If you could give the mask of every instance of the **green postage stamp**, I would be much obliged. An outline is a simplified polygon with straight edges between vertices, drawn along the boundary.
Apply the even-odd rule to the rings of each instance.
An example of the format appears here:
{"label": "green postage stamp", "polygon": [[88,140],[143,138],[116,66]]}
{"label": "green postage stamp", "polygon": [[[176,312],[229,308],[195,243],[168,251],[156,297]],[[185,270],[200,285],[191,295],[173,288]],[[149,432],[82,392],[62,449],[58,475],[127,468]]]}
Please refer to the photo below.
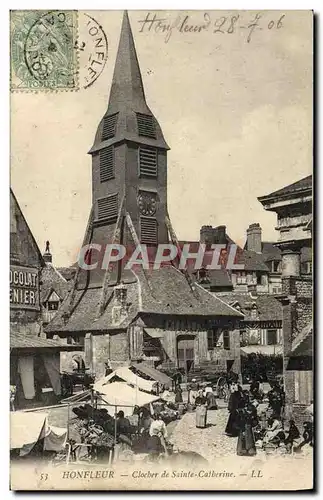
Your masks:
{"label": "green postage stamp", "polygon": [[10,70],[11,74],[10,85],[11,90],[78,90],[78,71],[77,38],[77,11],[68,10],[64,11],[41,11],[37,10],[31,11],[15,10],[10,12]]}

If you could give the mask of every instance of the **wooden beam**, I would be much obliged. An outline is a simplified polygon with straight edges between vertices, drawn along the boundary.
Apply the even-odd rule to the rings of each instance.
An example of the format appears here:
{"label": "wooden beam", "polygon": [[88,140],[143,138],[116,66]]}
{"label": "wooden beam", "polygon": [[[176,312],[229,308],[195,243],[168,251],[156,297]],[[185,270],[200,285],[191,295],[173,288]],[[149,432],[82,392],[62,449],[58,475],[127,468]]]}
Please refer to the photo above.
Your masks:
{"label": "wooden beam", "polygon": [[[168,213],[165,217],[165,222],[171,238],[173,244],[177,246],[178,256],[181,257],[181,253],[182,253],[177,236],[173,228]],[[184,275],[193,294],[196,299],[199,300],[200,298],[193,281],[186,269],[182,269],[184,270],[180,270]]]}
{"label": "wooden beam", "polygon": [[[75,296],[76,288],[81,267],[78,265],[73,281],[73,284],[70,292],[68,298],[68,305],[66,313],[66,318],[70,317],[72,310],[73,303]],[[83,241],[82,248],[90,243],[92,236],[93,225],[93,221],[94,207],[92,206],[89,217]]]}
{"label": "wooden beam", "polygon": [[[106,297],[107,291],[110,281],[111,274],[111,270],[110,265],[108,265],[104,275],[100,300],[97,311],[96,319],[98,319],[103,313],[105,309],[106,305]],[[120,244],[121,233],[121,229],[123,217],[124,205],[125,196],[123,195],[119,210],[115,228],[112,241],[112,244]],[[116,264],[119,265],[119,262]]]}
{"label": "wooden beam", "polygon": [[[137,247],[141,245],[130,215],[127,211],[126,213],[126,221],[133,240],[136,246]],[[150,291],[155,300],[156,300],[154,296],[152,288],[149,282],[147,274],[145,269],[143,268],[142,267],[143,274]]]}

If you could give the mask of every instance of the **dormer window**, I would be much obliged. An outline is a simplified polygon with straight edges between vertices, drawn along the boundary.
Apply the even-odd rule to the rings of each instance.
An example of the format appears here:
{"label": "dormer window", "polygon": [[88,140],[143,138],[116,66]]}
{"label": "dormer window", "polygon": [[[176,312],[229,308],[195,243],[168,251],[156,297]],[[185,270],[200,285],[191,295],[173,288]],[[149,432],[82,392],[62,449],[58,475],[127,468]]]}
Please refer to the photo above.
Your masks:
{"label": "dormer window", "polygon": [[154,117],[150,115],[146,115],[141,113],[137,113],[137,118],[138,134],[141,136],[147,137],[151,138],[156,139],[156,133]]}
{"label": "dormer window", "polygon": [[103,117],[102,141],[106,140],[111,138],[115,136],[115,133],[118,116],[118,113],[116,113],[111,115]]}

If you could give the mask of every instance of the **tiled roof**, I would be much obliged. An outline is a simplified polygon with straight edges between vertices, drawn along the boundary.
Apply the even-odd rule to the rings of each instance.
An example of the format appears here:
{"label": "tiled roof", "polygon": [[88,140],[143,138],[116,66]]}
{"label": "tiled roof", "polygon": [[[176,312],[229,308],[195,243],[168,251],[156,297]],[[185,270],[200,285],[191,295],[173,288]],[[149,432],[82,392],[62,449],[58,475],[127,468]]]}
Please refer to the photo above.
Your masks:
{"label": "tiled roof", "polygon": [[267,199],[267,198],[284,197],[288,195],[296,193],[300,191],[311,189],[312,189],[312,175],[310,175],[298,181],[286,186],[267,195],[259,197],[258,200],[261,201]]}
{"label": "tiled roof", "polygon": [[45,329],[48,332],[92,331],[111,330],[118,328],[126,328],[135,317],[140,313],[171,315],[209,316],[214,317],[218,316],[235,317],[241,316],[239,312],[229,306],[219,298],[195,284],[197,299],[194,295],[184,275],[172,266],[168,265],[157,270],[146,271],[147,281],[142,269],[133,270],[134,282],[126,284],[127,290],[128,318],[114,328],[112,320],[112,311],[114,306],[113,287],[108,290],[106,310],[97,320],[96,313],[101,294],[101,288],[82,290],[76,291],[75,295],[73,311],[65,325],[62,316],[68,304],[66,299],[53,319]]}
{"label": "tiled roof", "polygon": [[251,320],[251,310],[253,305],[256,304],[257,308],[257,319],[261,321],[282,320],[282,308],[281,304],[274,296],[266,294],[262,294],[255,297],[252,296],[248,293],[232,293],[227,293],[216,294],[226,302],[231,305],[238,303],[241,307],[241,311],[245,316],[245,321]]}
{"label": "tiled roof", "polygon": [[265,262],[269,262],[274,260],[281,261],[281,250],[272,243],[270,242],[262,242],[262,254]]}
{"label": "tiled roof", "polygon": [[269,269],[265,263],[264,258],[262,254],[247,250],[243,250],[243,251],[237,254],[237,264],[244,264],[244,271],[260,271],[269,272]]}
{"label": "tiled roof", "polygon": [[11,332],[10,337],[10,349],[40,349],[49,348],[61,350],[75,350],[75,345],[65,345],[53,340],[30,336],[20,333],[15,332]]}

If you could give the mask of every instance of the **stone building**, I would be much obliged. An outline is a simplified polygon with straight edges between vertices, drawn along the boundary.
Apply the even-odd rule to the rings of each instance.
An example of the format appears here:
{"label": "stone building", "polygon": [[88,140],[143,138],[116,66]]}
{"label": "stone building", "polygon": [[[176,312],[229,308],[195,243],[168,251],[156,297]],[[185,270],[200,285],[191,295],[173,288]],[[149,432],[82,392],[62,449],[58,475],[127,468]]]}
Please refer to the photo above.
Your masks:
{"label": "stone building", "polygon": [[[293,413],[296,418],[304,418],[303,410],[313,398],[313,315],[312,276],[311,272],[312,252],[312,175],[268,195],[258,198],[266,210],[272,211],[277,214],[277,229],[280,235],[277,244],[282,253],[282,293],[281,300],[283,307],[284,376],[287,408],[289,413]],[[305,269],[301,267],[304,262],[308,263]]]}
{"label": "stone building", "polygon": [[[238,322],[243,315],[195,283],[188,272],[178,270],[175,261],[158,269],[145,269],[141,266],[129,269],[120,261],[102,270],[103,253],[90,249],[86,256],[90,271],[79,267],[74,278],[72,289],[46,330],[48,334],[64,337],[76,335],[85,339],[85,357],[87,365],[99,376],[103,374],[107,360],[114,367],[145,359],[153,365],[170,369],[182,368],[187,372],[206,362],[216,370],[216,359],[224,360],[219,366],[232,366],[235,371],[240,372],[239,333]],[[83,244],[99,245],[105,250],[107,244],[122,244],[131,250],[139,245],[146,245],[149,258],[153,259],[158,244],[179,243],[167,212],[167,155],[168,147],[159,124],[146,102],[143,84],[128,15],[124,13],[108,107],[98,127],[90,154],[92,158],[92,207]],[[217,342],[221,336],[225,338],[225,346],[219,347]]]}

